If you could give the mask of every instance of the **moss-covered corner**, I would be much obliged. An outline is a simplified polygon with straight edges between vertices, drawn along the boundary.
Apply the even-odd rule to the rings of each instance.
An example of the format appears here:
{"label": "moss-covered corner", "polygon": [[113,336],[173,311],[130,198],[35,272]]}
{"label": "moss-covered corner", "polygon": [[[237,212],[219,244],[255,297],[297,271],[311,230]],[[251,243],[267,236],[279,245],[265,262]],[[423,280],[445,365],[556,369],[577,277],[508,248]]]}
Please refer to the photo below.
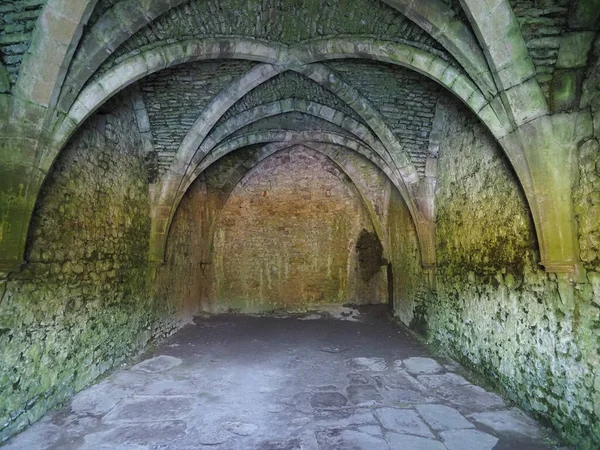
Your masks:
{"label": "moss-covered corner", "polygon": [[0,289],[5,291],[0,306],[0,442],[37,419],[47,410],[94,381],[97,377],[141,349],[148,341],[171,331],[176,325],[170,317],[167,305],[156,301],[151,289],[147,260],[150,223],[147,176],[141,142],[135,130],[133,113],[128,96],[120,96],[109,103],[78,132],[58,159],[38,201],[28,238],[27,265],[23,272],[11,276]]}

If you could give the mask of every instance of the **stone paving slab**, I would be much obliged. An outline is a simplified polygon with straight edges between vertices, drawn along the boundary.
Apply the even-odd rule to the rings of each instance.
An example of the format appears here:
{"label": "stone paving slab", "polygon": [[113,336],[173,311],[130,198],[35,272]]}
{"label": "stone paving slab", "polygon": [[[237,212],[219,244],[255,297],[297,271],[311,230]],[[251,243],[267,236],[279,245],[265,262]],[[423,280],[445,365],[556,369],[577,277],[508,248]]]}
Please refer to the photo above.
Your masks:
{"label": "stone paving slab", "polygon": [[438,361],[405,330],[388,320],[386,315],[376,310],[353,311],[352,321],[329,318],[318,315],[299,317],[216,316],[199,319],[170,338],[131,367],[117,371],[99,383],[77,394],[68,406],[48,414],[40,421],[5,444],[6,450],[315,450],[547,450],[559,448],[555,436],[517,409],[507,405],[501,397],[469,382],[469,374],[453,361]]}

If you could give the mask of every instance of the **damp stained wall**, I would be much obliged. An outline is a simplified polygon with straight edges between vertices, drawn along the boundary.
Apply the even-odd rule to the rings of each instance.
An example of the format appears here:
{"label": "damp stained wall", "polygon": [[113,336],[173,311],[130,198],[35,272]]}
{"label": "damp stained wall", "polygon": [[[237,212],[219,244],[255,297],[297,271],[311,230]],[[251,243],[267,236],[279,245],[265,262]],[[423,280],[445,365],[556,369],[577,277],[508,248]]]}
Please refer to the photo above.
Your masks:
{"label": "damp stained wall", "polygon": [[[455,101],[448,103],[438,162],[439,174],[436,195],[436,244],[437,264],[435,287],[422,301],[413,296],[414,309],[397,304],[398,317],[424,334],[439,348],[486,377],[518,404],[538,417],[549,421],[572,444],[584,449],[595,449],[600,439],[600,294],[598,287],[598,242],[594,239],[598,225],[596,202],[598,191],[598,142],[594,138],[579,145],[580,180],[573,190],[579,221],[579,241],[585,272],[578,283],[572,284],[545,272],[539,265],[539,254],[531,216],[519,184],[506,159],[485,128]],[[418,280],[411,280],[410,272],[405,272],[409,283],[418,284]]]}
{"label": "damp stained wall", "polygon": [[156,301],[150,290],[147,256],[150,225],[147,172],[129,95],[121,95],[112,100],[75,135],[59,158],[39,200],[31,227],[27,256],[29,262],[23,272],[13,275],[6,283],[0,307],[0,442],[39,418],[43,413],[144,348],[152,339],[165,335],[178,327],[177,318],[170,317],[168,305]]}
{"label": "damp stained wall", "polygon": [[299,310],[313,309],[320,305],[335,303],[380,303],[387,297],[381,262],[382,248],[358,192],[341,170],[326,156],[301,146],[279,152],[259,163],[233,190],[217,221],[212,252],[215,275],[214,303],[219,309],[226,308],[245,311],[258,311],[282,309]]}

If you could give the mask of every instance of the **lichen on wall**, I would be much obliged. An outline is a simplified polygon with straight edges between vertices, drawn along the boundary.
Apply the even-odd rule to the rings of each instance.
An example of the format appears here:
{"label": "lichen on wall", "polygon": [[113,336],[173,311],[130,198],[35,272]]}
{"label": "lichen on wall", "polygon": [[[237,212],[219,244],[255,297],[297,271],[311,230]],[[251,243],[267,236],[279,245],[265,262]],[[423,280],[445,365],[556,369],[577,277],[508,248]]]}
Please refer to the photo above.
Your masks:
{"label": "lichen on wall", "polygon": [[[600,311],[591,281],[574,285],[544,272],[540,265],[533,224],[520,186],[505,157],[484,128],[462,108],[451,102],[438,162],[440,173],[436,195],[437,219],[437,291],[430,298],[427,310],[429,337],[445,350],[504,389],[510,398],[537,416],[547,420],[569,441],[584,449],[596,448],[600,440],[600,382],[598,349],[600,341]],[[584,230],[580,236],[586,240],[590,230]]]}
{"label": "lichen on wall", "polygon": [[74,136],[57,161],[40,197],[31,226],[27,257],[28,263],[21,273],[13,274],[6,284],[6,291],[0,304],[0,442],[40,417],[43,413],[141,349],[152,339],[171,331],[177,324],[168,317],[166,305],[155,302],[149,291],[147,257],[150,225],[147,176],[142,149],[129,97],[125,94],[112,100]]}

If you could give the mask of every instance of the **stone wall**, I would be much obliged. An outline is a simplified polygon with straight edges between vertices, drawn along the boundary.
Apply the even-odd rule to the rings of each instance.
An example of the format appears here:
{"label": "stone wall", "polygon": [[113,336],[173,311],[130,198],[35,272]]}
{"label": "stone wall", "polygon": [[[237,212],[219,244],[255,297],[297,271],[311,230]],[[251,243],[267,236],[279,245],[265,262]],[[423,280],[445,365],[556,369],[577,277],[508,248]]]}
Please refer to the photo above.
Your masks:
{"label": "stone wall", "polygon": [[266,131],[270,131],[287,130],[297,132],[311,132],[316,133],[321,132],[326,133],[328,132],[347,135],[350,139],[356,137],[346,130],[330,122],[320,118],[299,112],[294,111],[289,113],[285,113],[258,120],[238,130],[230,135],[231,138],[247,134],[256,134]]}
{"label": "stone wall", "polygon": [[191,0],[173,9],[136,33],[120,47],[105,68],[127,55],[142,48],[147,49],[167,40],[178,40],[208,36],[245,36],[270,41],[280,42],[288,45],[324,37],[339,36],[376,36],[383,39],[406,42],[418,47],[431,49],[437,54],[447,59],[451,59],[440,44],[435,41],[430,35],[397,11],[381,1],[359,0],[349,3],[345,1],[329,1],[311,0],[300,2],[293,0],[272,0],[264,1],[230,0],[226,2],[214,0]]}
{"label": "stone wall", "polygon": [[426,329],[426,321],[425,310],[429,291],[427,274],[423,272],[416,231],[409,211],[397,189],[393,188],[390,192],[388,203],[388,235],[390,251],[388,273],[388,284],[391,280],[393,295],[393,309],[396,315],[401,321],[415,330],[423,333]]}
{"label": "stone wall", "polygon": [[355,111],[337,96],[326,88],[315,82],[303,75],[292,71],[287,71],[268,80],[256,88],[249,92],[232,106],[223,116],[217,126],[226,120],[244,111],[250,110],[254,107],[283,99],[295,98],[299,98],[325,105],[342,112],[356,120],[364,123]]}
{"label": "stone wall", "polygon": [[256,148],[252,147],[230,153],[208,168],[189,188],[179,205],[171,226],[167,243],[165,265],[158,267],[154,290],[160,299],[173,307],[172,313],[180,315],[182,321],[187,321],[202,309],[212,309],[209,303],[214,297],[214,266],[212,258],[212,244],[216,221],[227,197],[238,180],[236,176],[238,166],[249,158],[256,152]]}
{"label": "stone wall", "polygon": [[213,261],[215,273],[215,300],[208,303],[218,310],[231,309],[246,311],[257,311],[283,309],[300,310],[311,309],[325,304],[354,302],[375,303],[385,301],[386,289],[381,259],[383,251],[361,199],[345,175],[323,154],[301,147],[296,147],[267,158],[251,171],[233,191],[218,219],[213,246]]}
{"label": "stone wall", "polygon": [[597,196],[596,171],[597,151],[589,144],[582,147],[582,183],[578,190],[579,205],[580,240],[588,281],[573,285],[544,272],[538,265],[539,259],[533,225],[519,185],[506,160],[487,132],[461,108],[450,102],[438,165],[440,174],[436,196],[437,218],[437,293],[430,298],[425,315],[430,338],[451,355],[486,376],[506,392],[509,397],[539,417],[548,420],[572,443],[584,449],[597,448],[600,438],[600,359],[598,353],[600,338],[600,296],[597,269],[597,247],[590,249],[595,233],[590,230],[594,202]]}
{"label": "stone wall", "polygon": [[542,2],[526,0],[511,0],[511,5],[518,20],[531,57],[536,67],[537,78],[544,90],[548,92],[555,69],[562,36],[568,28],[568,20],[570,0],[551,0]]}
{"label": "stone wall", "polygon": [[551,108],[554,112],[577,109],[581,92],[581,84],[594,36],[598,33],[600,25],[598,21],[599,8],[597,2],[584,0],[509,0],[519,23],[523,37],[536,70],[537,79],[549,102]]}
{"label": "stone wall", "polygon": [[396,135],[404,150],[409,153],[414,164],[421,175],[425,173],[425,163],[428,155],[429,139],[435,114],[435,109],[440,93],[440,89],[436,83],[415,72],[403,68],[360,61],[356,62],[347,60],[328,63],[331,68],[340,74],[341,78],[362,93],[374,106],[381,114],[390,128]]}
{"label": "stone wall", "polygon": [[232,61],[217,61],[190,63],[161,71],[147,77],[140,83],[152,129],[155,150],[158,154],[159,167],[161,172],[168,168],[179,146],[192,126],[199,117],[202,112],[219,93],[234,80],[252,68],[255,63],[234,60]]}
{"label": "stone wall", "polygon": [[15,83],[23,57],[29,46],[34,27],[43,7],[47,0],[0,0],[0,62],[6,66],[11,84]]}
{"label": "stone wall", "polygon": [[159,299],[172,307],[171,314],[179,315],[182,322],[190,321],[199,310],[200,301],[209,295],[208,290],[211,284],[212,270],[210,263],[210,245],[213,224],[220,206],[218,192],[208,189],[204,175],[192,185],[182,200],[179,206],[171,227],[167,244],[165,264],[157,268],[157,276],[154,284],[155,292]]}
{"label": "stone wall", "polygon": [[45,411],[94,381],[103,373],[124,361],[154,338],[165,334],[177,326],[177,322],[168,318],[168,305],[155,302],[149,293],[147,259],[150,224],[147,173],[130,99],[125,95],[112,100],[75,135],[59,158],[39,200],[31,227],[27,258],[29,262],[23,272],[11,276],[0,299],[0,442],[41,416]]}

